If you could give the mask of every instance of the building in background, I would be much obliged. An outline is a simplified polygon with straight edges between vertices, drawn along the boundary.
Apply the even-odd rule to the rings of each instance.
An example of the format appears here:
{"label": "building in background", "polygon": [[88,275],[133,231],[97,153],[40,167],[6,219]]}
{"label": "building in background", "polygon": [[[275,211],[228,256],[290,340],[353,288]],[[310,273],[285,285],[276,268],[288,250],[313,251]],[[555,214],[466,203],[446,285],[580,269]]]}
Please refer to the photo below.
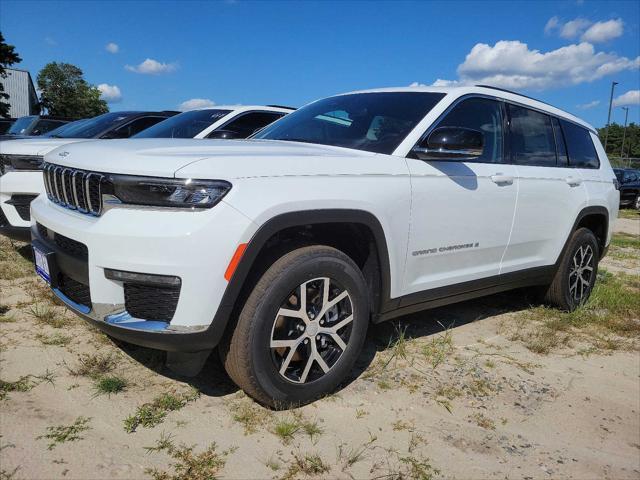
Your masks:
{"label": "building in background", "polygon": [[0,78],[4,88],[4,92],[10,96],[6,101],[10,104],[9,116],[13,118],[29,115],[34,115],[39,113],[39,103],[35,88],[31,77],[28,71],[10,68],[6,68],[6,78]]}

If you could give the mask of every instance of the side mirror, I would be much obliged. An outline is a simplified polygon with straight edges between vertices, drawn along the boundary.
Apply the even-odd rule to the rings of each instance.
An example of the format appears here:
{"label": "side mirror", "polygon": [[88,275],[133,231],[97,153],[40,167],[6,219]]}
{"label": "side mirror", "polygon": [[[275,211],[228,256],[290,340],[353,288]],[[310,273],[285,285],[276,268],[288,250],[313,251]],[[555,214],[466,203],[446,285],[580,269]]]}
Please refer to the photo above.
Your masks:
{"label": "side mirror", "polygon": [[210,133],[207,137],[209,139],[237,139],[242,138],[240,134],[234,131],[221,129],[222,130],[216,130]]}
{"label": "side mirror", "polygon": [[411,150],[420,160],[472,160],[482,156],[483,152],[484,135],[481,131],[460,127],[441,127],[435,129],[430,135]]}

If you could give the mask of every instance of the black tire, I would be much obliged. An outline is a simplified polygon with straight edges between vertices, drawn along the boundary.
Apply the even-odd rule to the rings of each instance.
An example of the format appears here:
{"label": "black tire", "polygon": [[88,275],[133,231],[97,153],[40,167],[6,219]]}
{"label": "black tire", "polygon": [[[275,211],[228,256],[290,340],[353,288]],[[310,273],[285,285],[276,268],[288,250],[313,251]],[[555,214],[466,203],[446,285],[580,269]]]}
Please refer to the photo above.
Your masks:
{"label": "black tire", "polygon": [[633,204],[633,208],[640,211],[640,195],[637,195],[634,200]]}
{"label": "black tire", "polygon": [[597,240],[592,231],[586,228],[580,228],[572,235],[554,278],[545,295],[545,300],[552,305],[562,310],[573,311],[588,300],[596,280],[599,256],[599,248]]}
{"label": "black tire", "polygon": [[[280,257],[261,277],[254,286],[229,333],[220,345],[221,359],[231,379],[249,395],[261,403],[276,408],[285,408],[306,404],[331,392],[348,376],[363,346],[370,317],[367,287],[361,271],[347,255],[331,247],[315,245],[295,249]],[[300,319],[280,313],[301,312],[303,308],[295,309],[295,305],[307,306],[306,311],[317,309],[317,318],[313,312]],[[344,350],[339,347],[332,334],[316,330],[328,327],[338,328]],[[317,304],[319,294],[328,300],[325,305],[331,305],[339,296],[344,298],[322,314],[325,308]],[[304,337],[303,343],[292,347],[275,348],[275,341],[297,342]],[[283,332],[287,333],[284,340],[277,339]],[[325,294],[324,283],[328,277],[329,283]],[[303,286],[305,291],[304,301],[300,294]],[[338,293],[342,288],[348,294]]]}

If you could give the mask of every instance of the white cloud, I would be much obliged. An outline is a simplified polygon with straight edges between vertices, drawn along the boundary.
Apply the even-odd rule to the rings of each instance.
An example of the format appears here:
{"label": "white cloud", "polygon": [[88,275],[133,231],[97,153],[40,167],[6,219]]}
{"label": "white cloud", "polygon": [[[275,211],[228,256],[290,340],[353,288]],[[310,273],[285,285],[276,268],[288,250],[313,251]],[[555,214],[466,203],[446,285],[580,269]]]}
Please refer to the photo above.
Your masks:
{"label": "white cloud", "polygon": [[540,90],[569,85],[575,85],[592,81],[626,70],[636,69],[640,67],[640,56],[633,59],[618,56],[614,53],[596,52],[592,44],[585,42],[570,45],[546,52],[529,49],[528,45],[519,41],[499,41],[493,46],[482,43],[476,44],[457,69],[459,80],[438,80],[433,84],[441,86],[448,85],[485,84],[514,89],[529,89]]}
{"label": "white cloud", "polygon": [[57,46],[58,44],[58,43],[53,37],[47,36],[44,39],[45,43],[50,46]]}
{"label": "white cloud", "polygon": [[119,47],[116,43],[110,42],[105,46],[105,50],[113,54],[118,53],[119,49]]}
{"label": "white cloud", "polygon": [[560,30],[560,36],[567,39],[572,39],[577,37],[583,33],[591,24],[589,20],[581,18],[577,18],[564,24]]}
{"label": "white cloud", "polygon": [[197,109],[202,108],[213,107],[216,103],[209,99],[194,98],[183,102],[177,107],[181,111],[185,111]]}
{"label": "white cloud", "polygon": [[631,90],[619,96],[613,100],[613,106],[623,106],[636,105],[640,105],[640,90]]}
{"label": "white cloud", "polygon": [[604,42],[619,37],[623,34],[624,26],[622,19],[613,19],[608,21],[600,21],[590,26],[581,37],[581,40],[594,43]]}
{"label": "white cloud", "polygon": [[577,108],[583,110],[585,110],[593,108],[599,105],[600,103],[600,101],[599,100],[595,100],[584,104],[581,104],[577,105]]}
{"label": "white cloud", "polygon": [[114,85],[110,85],[105,83],[96,86],[101,93],[101,98],[108,103],[116,103],[122,100],[122,95],[120,90],[118,86]]}
{"label": "white cloud", "polygon": [[545,34],[550,34],[559,28],[560,24],[560,22],[559,17],[555,16],[549,19],[545,26],[544,31]]}
{"label": "white cloud", "polygon": [[148,58],[136,66],[125,65],[125,69],[136,73],[156,75],[168,73],[175,71],[177,67],[177,63],[162,63],[157,61],[153,59]]}

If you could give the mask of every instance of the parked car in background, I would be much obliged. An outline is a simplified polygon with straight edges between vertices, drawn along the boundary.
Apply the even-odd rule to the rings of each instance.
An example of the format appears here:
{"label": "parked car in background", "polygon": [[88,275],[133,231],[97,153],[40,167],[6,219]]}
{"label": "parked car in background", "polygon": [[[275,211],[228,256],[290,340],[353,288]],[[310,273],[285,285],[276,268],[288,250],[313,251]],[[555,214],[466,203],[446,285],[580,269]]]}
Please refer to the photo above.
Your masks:
{"label": "parked car in background", "polygon": [[594,128],[571,114],[522,95],[488,87],[409,87],[349,93],[316,101],[271,124],[248,140],[209,141],[146,139],[68,145],[46,154],[44,172],[47,193],[32,202],[32,241],[36,270],[68,307],[113,338],[166,351],[169,367],[184,374],[196,374],[216,345],[231,379],[259,402],[278,407],[303,404],[328,394],[349,376],[360,353],[370,321],[381,322],[424,309],[520,287],[541,287],[549,304],[572,311],[588,299],[596,280],[598,263],[607,250],[618,209],[617,181]]}
{"label": "parked car in background", "polygon": [[80,120],[63,126],[39,138],[22,139],[11,141],[0,141],[0,233],[13,238],[28,240],[30,220],[29,207],[31,201],[44,191],[41,171],[44,154],[62,145],[96,139],[107,139],[128,138],[178,113],[174,111],[148,112],[135,111],[125,111],[121,112],[111,112],[89,119]]}
{"label": "parked car in background", "polygon": [[0,135],[6,133],[11,126],[15,121],[15,119],[13,118],[0,118]]}
{"label": "parked car in background", "polygon": [[636,210],[640,210],[640,170],[625,168],[614,168],[615,174],[620,186],[620,206],[629,206],[635,208]]}
{"label": "parked car in background", "polygon": [[71,121],[72,120],[56,117],[31,115],[33,116],[26,116],[16,119],[6,132],[2,135],[0,135],[0,140],[13,140],[31,136],[40,136]]}
{"label": "parked car in background", "polygon": [[296,109],[277,106],[217,106],[213,108],[202,108],[181,113],[140,133],[132,138],[153,138],[244,139]]}

